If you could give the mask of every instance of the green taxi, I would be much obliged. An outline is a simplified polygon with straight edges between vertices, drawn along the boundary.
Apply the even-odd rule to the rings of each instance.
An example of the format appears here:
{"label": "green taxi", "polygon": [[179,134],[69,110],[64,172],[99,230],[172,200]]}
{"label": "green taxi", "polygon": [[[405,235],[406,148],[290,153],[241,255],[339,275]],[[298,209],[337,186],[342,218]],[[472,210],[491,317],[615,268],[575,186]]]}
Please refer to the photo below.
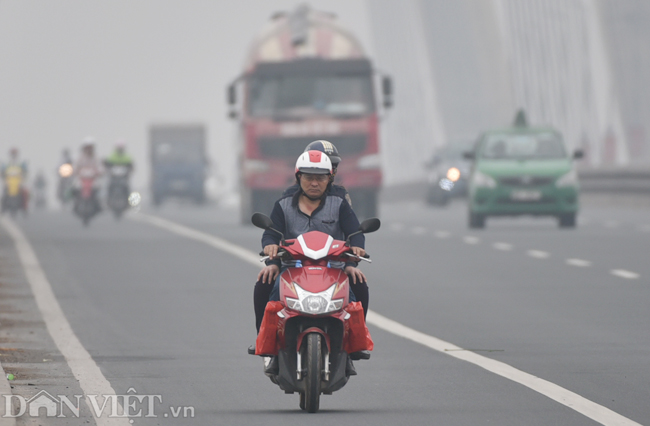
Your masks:
{"label": "green taxi", "polygon": [[578,181],[574,160],[583,157],[582,151],[578,150],[571,154],[567,153],[561,134],[555,129],[548,127],[528,127],[520,115],[515,126],[487,131],[480,136],[473,150],[464,154],[466,158],[474,161],[469,183],[469,228],[484,228],[487,216],[511,216],[522,215],[553,216],[558,218],[559,226],[563,228],[575,228],[578,209]]}

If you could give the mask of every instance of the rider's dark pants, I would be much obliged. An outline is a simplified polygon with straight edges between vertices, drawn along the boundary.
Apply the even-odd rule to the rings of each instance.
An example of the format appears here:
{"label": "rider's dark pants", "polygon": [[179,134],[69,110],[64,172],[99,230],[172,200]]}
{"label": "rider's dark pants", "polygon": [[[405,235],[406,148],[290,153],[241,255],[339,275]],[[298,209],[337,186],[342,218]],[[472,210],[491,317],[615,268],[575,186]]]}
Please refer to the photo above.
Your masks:
{"label": "rider's dark pants", "polygon": [[[257,331],[259,332],[267,303],[270,299],[272,291],[273,291],[275,282],[270,284],[259,281],[255,284],[254,291],[254,305],[256,325]],[[351,302],[354,298],[361,303],[366,316],[369,302],[369,291],[367,282],[363,281],[350,285],[352,292]],[[352,283],[351,278],[349,283]]]}

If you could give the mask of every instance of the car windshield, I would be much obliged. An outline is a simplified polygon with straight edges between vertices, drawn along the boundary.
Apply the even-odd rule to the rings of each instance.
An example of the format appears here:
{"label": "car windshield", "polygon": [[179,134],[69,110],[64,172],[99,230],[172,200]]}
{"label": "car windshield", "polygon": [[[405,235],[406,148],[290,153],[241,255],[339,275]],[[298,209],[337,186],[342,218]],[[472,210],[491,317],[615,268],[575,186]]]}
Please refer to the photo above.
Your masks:
{"label": "car windshield", "polygon": [[372,82],[369,75],[333,75],[329,76],[307,75],[286,75],[282,76],[261,76],[252,80],[249,95],[249,107],[251,115],[261,117],[272,117],[280,115],[293,116],[311,115],[315,112],[331,115],[365,115],[374,111],[374,101],[372,91]]}
{"label": "car windshield", "polygon": [[545,133],[529,134],[495,134],[487,135],[482,144],[481,149],[481,157],[487,159],[558,159],[566,157],[566,152],[560,136],[556,133],[550,132]]}

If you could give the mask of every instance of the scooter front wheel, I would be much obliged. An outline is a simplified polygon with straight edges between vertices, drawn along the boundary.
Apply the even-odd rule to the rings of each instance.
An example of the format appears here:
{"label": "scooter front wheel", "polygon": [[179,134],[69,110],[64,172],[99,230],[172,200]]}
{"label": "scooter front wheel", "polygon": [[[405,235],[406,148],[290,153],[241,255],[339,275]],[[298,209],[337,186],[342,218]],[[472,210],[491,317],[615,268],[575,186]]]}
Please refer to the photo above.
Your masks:
{"label": "scooter front wheel", "polygon": [[307,355],[306,360],[307,364],[305,382],[305,390],[304,394],[305,410],[310,413],[316,413],[319,409],[319,403],[321,387],[321,380],[323,367],[322,346],[322,339],[320,333],[311,333],[306,336],[306,345]]}

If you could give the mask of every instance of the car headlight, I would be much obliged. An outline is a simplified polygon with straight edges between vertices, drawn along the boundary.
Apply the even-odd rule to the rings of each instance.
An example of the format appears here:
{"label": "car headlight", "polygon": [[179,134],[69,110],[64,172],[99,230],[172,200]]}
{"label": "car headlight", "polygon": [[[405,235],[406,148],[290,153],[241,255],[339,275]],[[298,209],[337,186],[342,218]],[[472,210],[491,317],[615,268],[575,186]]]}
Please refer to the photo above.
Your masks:
{"label": "car headlight", "polygon": [[344,299],[338,299],[332,300],[332,297],[336,288],[337,284],[333,284],[331,287],[324,291],[319,293],[313,293],[305,290],[295,283],[293,283],[298,299],[286,297],[287,308],[314,315],[326,313],[339,310],[342,308]]}
{"label": "car headlight", "polygon": [[455,167],[452,167],[448,169],[446,176],[451,182],[456,182],[460,179],[461,175],[461,173],[459,169]]}
{"label": "car headlight", "polygon": [[477,170],[474,172],[473,181],[474,185],[478,187],[496,188],[497,184],[496,180],[490,176],[483,173]]}
{"label": "car headlight", "polygon": [[559,187],[576,186],[578,183],[578,178],[576,170],[574,169],[563,175],[559,178],[556,181],[556,186]]}

